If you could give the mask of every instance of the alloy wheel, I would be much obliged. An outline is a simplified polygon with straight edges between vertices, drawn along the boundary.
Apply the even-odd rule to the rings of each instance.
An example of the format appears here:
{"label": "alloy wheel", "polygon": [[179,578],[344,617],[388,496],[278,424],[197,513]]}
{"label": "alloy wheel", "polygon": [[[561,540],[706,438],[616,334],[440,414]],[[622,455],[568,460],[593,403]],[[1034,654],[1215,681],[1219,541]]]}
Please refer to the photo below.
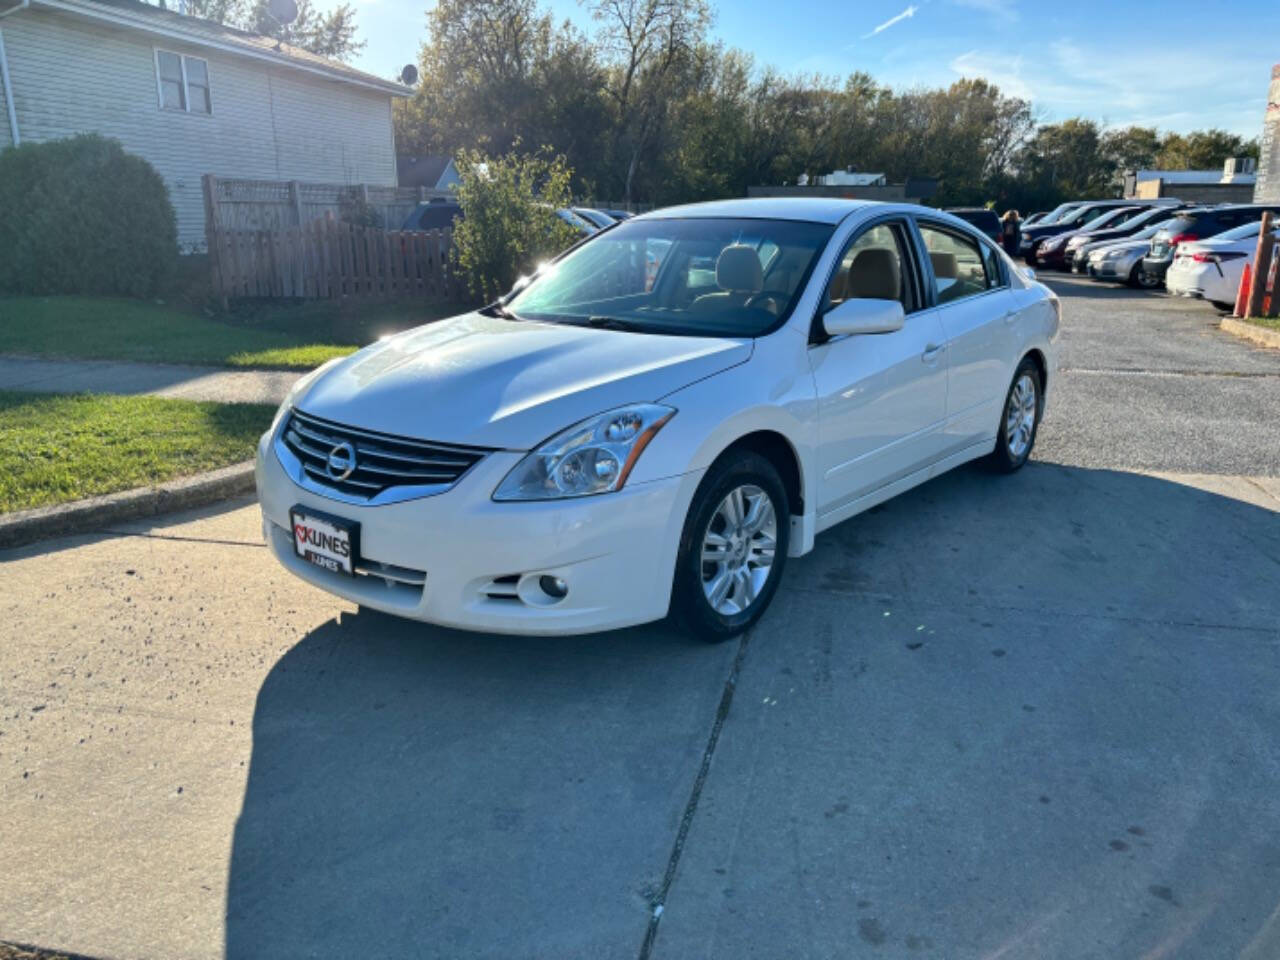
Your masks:
{"label": "alloy wheel", "polygon": [[772,570],[777,534],[777,512],[770,496],[759,486],[746,484],[734,488],[723,499],[712,516],[705,532],[702,547],[702,585],[707,601],[716,612],[725,616],[737,615],[747,610],[764,589]]}
{"label": "alloy wheel", "polygon": [[1021,460],[1026,454],[1030,446],[1036,421],[1037,407],[1036,385],[1032,377],[1024,372],[1016,382],[1010,392],[1005,414],[1005,435],[1009,455],[1015,461]]}

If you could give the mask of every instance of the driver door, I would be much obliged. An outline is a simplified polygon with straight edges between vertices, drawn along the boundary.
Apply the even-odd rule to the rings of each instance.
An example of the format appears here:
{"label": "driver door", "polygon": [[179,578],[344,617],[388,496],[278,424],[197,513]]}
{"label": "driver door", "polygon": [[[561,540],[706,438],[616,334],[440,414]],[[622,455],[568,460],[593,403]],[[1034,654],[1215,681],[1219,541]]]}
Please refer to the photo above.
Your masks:
{"label": "driver door", "polygon": [[[947,378],[945,336],[936,311],[922,311],[925,299],[908,224],[900,218],[889,218],[868,226],[850,240],[824,293],[809,352],[819,402],[819,461],[821,472],[818,526],[860,498],[930,465],[941,454],[946,407]],[[889,333],[827,338],[820,327],[821,314],[848,298],[862,296],[899,299],[907,316],[903,329]],[[867,264],[897,264],[897,277],[883,267],[868,275]],[[859,254],[866,250],[889,251],[868,255],[859,268]]]}

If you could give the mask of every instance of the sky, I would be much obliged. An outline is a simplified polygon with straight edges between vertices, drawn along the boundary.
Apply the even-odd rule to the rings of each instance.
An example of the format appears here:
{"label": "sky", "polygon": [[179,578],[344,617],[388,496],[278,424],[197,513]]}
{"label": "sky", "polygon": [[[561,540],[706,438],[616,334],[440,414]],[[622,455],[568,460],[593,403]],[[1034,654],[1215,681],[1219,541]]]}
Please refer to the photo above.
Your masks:
{"label": "sky", "polygon": [[[1178,132],[1215,126],[1250,138],[1260,134],[1271,67],[1280,60],[1280,3],[1275,0],[1182,0],[1052,3],[1042,0],[850,0],[840,3],[799,0],[720,0],[712,32],[723,44],[751,52],[758,63],[792,73],[844,76],[858,69],[895,88],[947,85],[962,77],[984,77],[1007,93],[1031,100],[1042,123],[1083,115],[1107,126],[1143,125]],[[378,75],[393,76],[407,63],[416,62],[430,0],[353,0],[365,49],[353,65]],[[589,10],[574,0],[540,0],[557,16],[590,30]],[[321,8],[336,5],[337,0],[318,0]]]}

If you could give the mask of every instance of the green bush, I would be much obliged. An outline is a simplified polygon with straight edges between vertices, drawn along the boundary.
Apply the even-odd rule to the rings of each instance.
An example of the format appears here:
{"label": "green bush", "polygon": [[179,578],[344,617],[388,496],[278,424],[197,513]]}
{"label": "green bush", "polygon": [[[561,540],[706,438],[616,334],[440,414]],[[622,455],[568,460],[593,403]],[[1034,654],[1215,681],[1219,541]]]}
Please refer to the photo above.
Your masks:
{"label": "green bush", "polygon": [[530,273],[539,262],[553,257],[577,241],[576,231],[556,215],[556,210],[570,205],[570,172],[562,157],[550,158],[540,154],[522,155],[513,152],[499,157],[488,157],[477,151],[464,151],[456,159],[461,181],[456,192],[464,217],[455,227],[453,238],[454,257],[464,274],[471,293],[479,299],[492,300],[508,291],[520,275]]}
{"label": "green bush", "polygon": [[163,180],[147,161],[126,153],[117,141],[94,135],[80,135],[69,139],[23,145],[0,152],[0,292],[27,294],[104,294],[147,296],[165,290],[172,280],[177,262],[176,218]]}

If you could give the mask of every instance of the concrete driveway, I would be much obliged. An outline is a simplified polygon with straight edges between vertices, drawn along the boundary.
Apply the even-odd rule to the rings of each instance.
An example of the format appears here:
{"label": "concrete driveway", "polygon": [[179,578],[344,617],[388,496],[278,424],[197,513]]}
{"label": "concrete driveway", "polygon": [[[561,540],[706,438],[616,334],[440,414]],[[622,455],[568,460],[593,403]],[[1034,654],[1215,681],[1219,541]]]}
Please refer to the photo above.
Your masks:
{"label": "concrete driveway", "polygon": [[1066,363],[1033,465],[1010,479],[962,468],[821,536],[814,554],[792,564],[771,613],[743,642],[710,648],[660,626],[578,639],[522,640],[455,633],[363,613],[287,577],[260,547],[255,508],[248,502],[0,556],[0,938],[105,957],[621,957],[1274,958],[1280,949],[1280,535],[1280,358],[1217,333],[1204,306],[1064,282]]}

